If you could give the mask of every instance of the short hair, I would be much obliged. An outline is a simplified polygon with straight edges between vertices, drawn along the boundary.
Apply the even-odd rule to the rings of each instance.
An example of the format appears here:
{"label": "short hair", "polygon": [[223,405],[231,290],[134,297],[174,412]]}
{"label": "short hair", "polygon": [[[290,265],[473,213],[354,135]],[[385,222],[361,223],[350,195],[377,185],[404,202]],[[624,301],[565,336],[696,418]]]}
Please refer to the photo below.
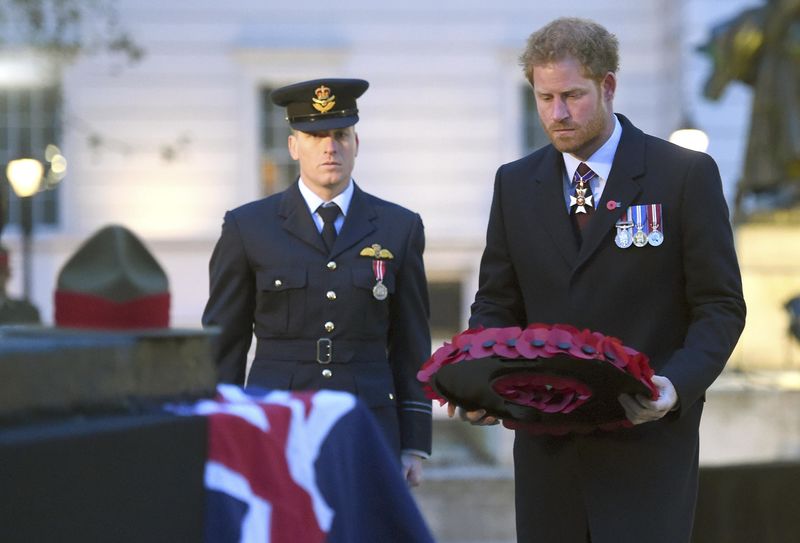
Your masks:
{"label": "short hair", "polygon": [[599,81],[609,72],[617,73],[619,66],[618,39],[602,26],[590,20],[572,17],[558,18],[529,36],[525,50],[519,60],[528,81],[533,85],[533,68],[572,57],[582,65],[586,77]]}

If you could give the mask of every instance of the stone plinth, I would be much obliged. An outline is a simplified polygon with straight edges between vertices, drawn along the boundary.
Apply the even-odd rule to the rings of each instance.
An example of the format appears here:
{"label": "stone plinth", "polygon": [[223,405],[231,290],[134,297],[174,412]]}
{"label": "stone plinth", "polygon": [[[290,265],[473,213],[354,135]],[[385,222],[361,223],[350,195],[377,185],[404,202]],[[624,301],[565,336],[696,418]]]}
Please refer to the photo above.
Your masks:
{"label": "stone plinth", "polygon": [[181,398],[194,398],[213,394],[216,378],[209,348],[211,333],[202,330],[100,331],[86,331],[32,327],[8,327],[0,329],[0,419],[6,422],[33,417],[74,413],[91,413],[132,408],[142,404]]}

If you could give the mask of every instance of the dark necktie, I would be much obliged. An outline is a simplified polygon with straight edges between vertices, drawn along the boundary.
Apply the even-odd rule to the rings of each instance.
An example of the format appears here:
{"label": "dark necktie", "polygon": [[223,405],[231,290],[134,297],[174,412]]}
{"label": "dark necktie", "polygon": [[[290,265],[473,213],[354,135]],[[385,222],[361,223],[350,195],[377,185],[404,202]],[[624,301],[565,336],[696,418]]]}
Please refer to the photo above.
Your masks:
{"label": "dark necktie", "polygon": [[594,210],[594,205],[590,182],[597,174],[581,161],[573,177],[572,184],[574,192],[570,197],[570,213],[578,235],[579,241],[581,238],[580,233],[588,222]]}
{"label": "dark necktie", "polygon": [[340,212],[340,208],[334,202],[329,205],[324,205],[324,204],[317,208],[317,212],[322,217],[324,224],[321,234],[324,242],[329,252],[331,251],[337,235],[336,229],[334,224]]}

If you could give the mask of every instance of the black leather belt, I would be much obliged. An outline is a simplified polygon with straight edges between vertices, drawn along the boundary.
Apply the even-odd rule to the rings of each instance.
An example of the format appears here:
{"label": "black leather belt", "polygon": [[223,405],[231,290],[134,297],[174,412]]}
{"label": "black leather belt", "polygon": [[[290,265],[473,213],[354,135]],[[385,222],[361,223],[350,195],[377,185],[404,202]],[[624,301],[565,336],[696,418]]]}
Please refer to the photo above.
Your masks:
{"label": "black leather belt", "polygon": [[386,348],[384,343],[380,341],[358,340],[344,340],[327,338],[311,339],[274,339],[258,338],[255,359],[315,362],[321,364],[353,362],[382,362],[386,360]]}

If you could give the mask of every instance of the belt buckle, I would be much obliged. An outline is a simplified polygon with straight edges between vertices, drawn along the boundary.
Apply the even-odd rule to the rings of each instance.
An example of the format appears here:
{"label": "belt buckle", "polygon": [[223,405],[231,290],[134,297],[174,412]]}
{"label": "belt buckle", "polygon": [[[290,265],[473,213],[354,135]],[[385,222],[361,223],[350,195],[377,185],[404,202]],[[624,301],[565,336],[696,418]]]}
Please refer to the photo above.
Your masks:
{"label": "belt buckle", "polygon": [[332,340],[328,338],[319,338],[316,343],[316,361],[320,364],[329,364],[332,360]]}

